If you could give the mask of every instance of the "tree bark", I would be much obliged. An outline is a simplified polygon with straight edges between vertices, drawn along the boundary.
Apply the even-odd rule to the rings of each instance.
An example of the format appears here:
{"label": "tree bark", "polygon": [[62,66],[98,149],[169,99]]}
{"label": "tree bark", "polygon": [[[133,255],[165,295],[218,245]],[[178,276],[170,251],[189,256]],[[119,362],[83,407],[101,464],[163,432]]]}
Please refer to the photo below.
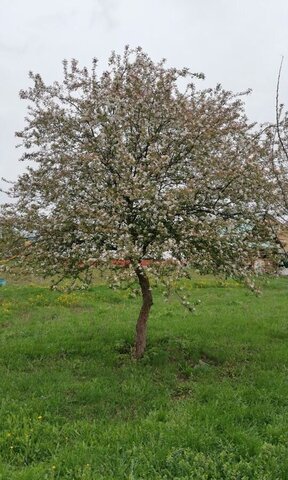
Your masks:
{"label": "tree bark", "polygon": [[135,358],[138,359],[142,357],[145,351],[146,346],[147,330],[147,322],[149,315],[150,310],[153,303],[153,299],[151,290],[149,280],[143,268],[137,267],[135,270],[140,285],[142,296],[142,305],[136,326],[135,347]]}

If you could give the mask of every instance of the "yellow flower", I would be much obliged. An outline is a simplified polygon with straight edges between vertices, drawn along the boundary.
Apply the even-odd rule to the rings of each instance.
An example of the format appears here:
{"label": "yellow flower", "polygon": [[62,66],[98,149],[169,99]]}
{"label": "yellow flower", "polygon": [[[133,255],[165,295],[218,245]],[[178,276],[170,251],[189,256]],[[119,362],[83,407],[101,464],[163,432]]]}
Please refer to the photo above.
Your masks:
{"label": "yellow flower", "polygon": [[36,418],[38,418],[38,420],[42,420],[43,417],[40,415]]}

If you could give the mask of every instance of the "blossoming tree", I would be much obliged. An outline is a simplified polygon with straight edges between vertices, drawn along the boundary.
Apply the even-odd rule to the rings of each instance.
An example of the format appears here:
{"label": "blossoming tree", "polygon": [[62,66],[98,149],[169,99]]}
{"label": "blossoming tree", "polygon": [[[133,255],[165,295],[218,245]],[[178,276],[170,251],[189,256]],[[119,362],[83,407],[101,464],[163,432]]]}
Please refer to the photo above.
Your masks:
{"label": "blossoming tree", "polygon": [[[27,263],[36,271],[55,278],[79,278],[85,276],[94,268],[103,266],[116,272],[134,275],[140,286],[143,301],[136,327],[135,354],[139,359],[145,351],[147,321],[153,301],[150,280],[150,269],[157,275],[168,264],[162,260],[168,251],[171,258],[169,273],[184,272],[191,268],[222,275],[245,276],[253,257],[270,234],[266,216],[269,206],[269,189],[261,169],[263,147],[259,134],[246,118],[241,97],[225,90],[219,85],[214,89],[197,89],[195,85],[204,75],[193,74],[187,69],[168,68],[163,60],[156,64],[139,48],[132,50],[127,47],[122,56],[112,53],[106,70],[98,76],[96,59],[91,69],[81,68],[76,60],[64,61],[64,81],[46,85],[40,75],[31,73],[32,87],[20,92],[21,98],[29,102],[25,128],[17,134],[24,149],[22,160],[30,161],[26,173],[22,174],[11,190],[14,201],[3,210],[4,223],[14,231],[14,240],[10,245],[10,253],[22,264]],[[123,261],[126,268],[115,268],[115,259]],[[153,260],[147,268],[142,261],[148,258]]]}

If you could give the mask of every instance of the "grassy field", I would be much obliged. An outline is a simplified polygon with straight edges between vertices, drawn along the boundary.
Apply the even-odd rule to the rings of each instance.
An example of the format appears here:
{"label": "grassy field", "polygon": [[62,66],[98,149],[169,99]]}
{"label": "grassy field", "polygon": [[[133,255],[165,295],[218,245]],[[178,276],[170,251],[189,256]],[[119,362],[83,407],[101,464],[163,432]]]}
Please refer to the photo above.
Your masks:
{"label": "grassy field", "polygon": [[215,280],[203,279],[190,285],[192,298],[202,300],[194,315],[183,309],[176,300],[165,301],[157,290],[149,326],[149,343],[146,356],[137,363],[131,359],[131,347],[140,298],[130,299],[127,291],[112,291],[100,285],[86,292],[69,294],[53,292],[43,286],[9,285],[0,289],[1,376],[0,445],[1,459],[0,480],[121,480],[256,479],[267,480],[288,479],[288,279],[275,279],[265,283],[261,298],[236,285],[218,284]]}

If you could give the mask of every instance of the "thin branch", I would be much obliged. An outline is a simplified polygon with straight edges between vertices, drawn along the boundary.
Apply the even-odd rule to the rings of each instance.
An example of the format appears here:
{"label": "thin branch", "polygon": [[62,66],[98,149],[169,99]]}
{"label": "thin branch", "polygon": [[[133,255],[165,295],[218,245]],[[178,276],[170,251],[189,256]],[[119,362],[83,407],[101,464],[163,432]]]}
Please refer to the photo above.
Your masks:
{"label": "thin branch", "polygon": [[280,127],[281,107],[279,103],[280,82],[284,57],[282,56],[278,74],[276,92],[276,126],[278,138],[284,154],[286,158],[288,162],[288,152],[281,136]]}

